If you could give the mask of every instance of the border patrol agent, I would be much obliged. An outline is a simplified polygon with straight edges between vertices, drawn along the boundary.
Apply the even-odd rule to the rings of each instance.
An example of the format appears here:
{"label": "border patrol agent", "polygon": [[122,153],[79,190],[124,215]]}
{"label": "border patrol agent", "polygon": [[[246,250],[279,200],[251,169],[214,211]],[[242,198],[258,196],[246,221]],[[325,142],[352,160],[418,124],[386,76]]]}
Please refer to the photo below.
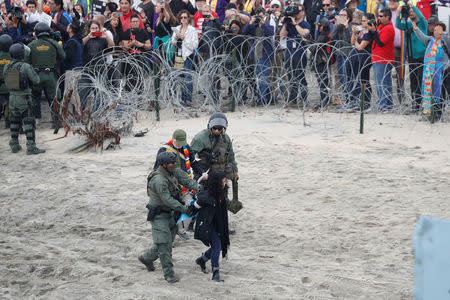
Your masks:
{"label": "border patrol agent", "polygon": [[52,114],[52,128],[57,128],[58,113],[52,105],[52,101],[53,101],[57,92],[57,63],[65,59],[65,53],[62,47],[54,40],[50,36],[50,28],[45,22],[41,22],[35,25],[34,31],[37,39],[31,42],[28,46],[31,50],[30,59],[32,65],[40,78],[40,84],[33,88],[33,99],[37,105],[43,89],[48,98],[47,100],[51,108]]}
{"label": "border patrol agent", "polygon": [[27,142],[27,155],[44,153],[45,150],[37,148],[35,142],[35,123],[31,93],[30,81],[34,85],[39,83],[39,77],[30,65],[24,62],[26,48],[24,45],[16,43],[11,46],[9,51],[12,59],[11,63],[5,66],[3,73],[6,86],[9,90],[10,131],[11,135],[10,146],[13,153],[18,153],[21,149],[18,139],[20,125],[23,121]]}
{"label": "border patrol agent", "polygon": [[[190,145],[192,150],[197,153],[200,160],[200,164],[204,170],[209,170],[210,173],[217,171],[221,171],[225,173],[227,179],[232,180],[233,199],[229,205],[229,210],[235,214],[242,208],[242,203],[238,199],[238,181],[239,177],[238,173],[238,169],[230,137],[226,133],[228,122],[226,117],[223,113],[217,112],[212,114],[208,123],[208,128],[195,135]],[[234,234],[234,230],[230,230],[230,234]]]}
{"label": "border patrol agent", "polygon": [[181,203],[181,191],[179,184],[190,189],[198,190],[200,186],[196,181],[190,178],[186,172],[176,167],[176,154],[169,152],[162,152],[157,155],[159,166],[157,170],[150,173],[148,177],[147,189],[147,193],[149,197],[149,203],[147,204],[148,212],[147,220],[151,222],[152,228],[153,246],[149,250],[138,256],[139,261],[145,265],[148,271],[155,271],[153,263],[159,256],[163,270],[164,277],[170,284],[179,281],[179,278],[174,274],[172,260],[172,245],[177,229],[176,223],[173,216],[174,210],[185,214],[188,208]]}
{"label": "border patrol agent", "polygon": [[3,72],[4,67],[11,62],[11,57],[9,53],[9,50],[13,42],[12,38],[8,34],[4,34],[0,36],[0,119],[2,114],[5,119],[5,128],[10,128],[9,115],[9,106],[8,102],[9,98],[9,90],[7,89],[4,81]]}

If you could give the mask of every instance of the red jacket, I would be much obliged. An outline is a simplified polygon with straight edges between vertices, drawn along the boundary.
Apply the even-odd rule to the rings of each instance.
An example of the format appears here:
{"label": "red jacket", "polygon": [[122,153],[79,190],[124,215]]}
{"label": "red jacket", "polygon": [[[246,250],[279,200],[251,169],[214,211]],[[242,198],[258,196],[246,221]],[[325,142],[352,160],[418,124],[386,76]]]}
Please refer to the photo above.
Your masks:
{"label": "red jacket", "polygon": [[435,1],[425,0],[419,0],[416,5],[419,10],[420,10],[424,17],[428,20],[431,15],[432,15],[432,11],[431,7],[430,2],[434,2]]}
{"label": "red jacket", "polygon": [[[372,45],[372,63],[384,63],[382,64],[393,63],[395,60],[395,51],[394,44],[395,32],[392,23],[385,25],[381,24],[377,27],[379,39],[375,38],[375,39]],[[380,42],[383,44],[382,46],[378,43]]]}
{"label": "red jacket", "polygon": [[132,9],[131,8],[128,14],[126,14],[122,13],[122,10],[120,8],[118,12],[123,14],[120,17],[120,18],[122,25],[123,32],[131,28],[130,19],[131,15],[136,14],[138,15],[140,22],[140,23],[139,27],[143,29],[145,29],[145,28],[140,15],[135,11]]}

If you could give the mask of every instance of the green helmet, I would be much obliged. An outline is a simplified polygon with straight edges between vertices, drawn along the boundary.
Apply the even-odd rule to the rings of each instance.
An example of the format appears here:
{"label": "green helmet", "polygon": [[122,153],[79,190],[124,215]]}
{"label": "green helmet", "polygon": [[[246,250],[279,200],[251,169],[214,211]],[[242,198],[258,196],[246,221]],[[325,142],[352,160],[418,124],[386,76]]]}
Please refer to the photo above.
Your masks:
{"label": "green helmet", "polygon": [[212,115],[211,116],[208,123],[208,129],[212,129],[215,126],[221,126],[225,128],[227,127],[228,123],[227,119],[224,113],[217,112]]}
{"label": "green helmet", "polygon": [[176,162],[176,156],[174,153],[167,151],[163,152],[162,152],[157,155],[157,160],[159,165],[174,163]]}
{"label": "green helmet", "polygon": [[8,52],[10,48],[13,43],[13,41],[10,35],[6,34],[4,34],[0,36],[0,51],[7,52]]}
{"label": "green helmet", "polygon": [[47,24],[43,22],[40,22],[35,25],[34,30],[36,37],[46,36],[50,36],[50,32],[51,30],[48,24]]}
{"label": "green helmet", "polygon": [[25,56],[25,49],[24,45],[19,43],[15,43],[10,47],[9,52],[12,59],[21,60],[23,60]]}

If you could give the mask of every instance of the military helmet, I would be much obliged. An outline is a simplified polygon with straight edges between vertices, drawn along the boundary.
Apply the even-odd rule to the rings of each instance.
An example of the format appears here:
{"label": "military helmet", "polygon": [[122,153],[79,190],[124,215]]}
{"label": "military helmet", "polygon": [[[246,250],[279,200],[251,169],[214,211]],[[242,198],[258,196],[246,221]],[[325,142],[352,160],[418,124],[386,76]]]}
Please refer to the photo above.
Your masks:
{"label": "military helmet", "polygon": [[9,51],[11,58],[18,60],[23,60],[25,56],[25,49],[24,45],[19,43],[15,43],[10,47]]}
{"label": "military helmet", "polygon": [[7,52],[8,52],[10,48],[13,43],[13,41],[10,35],[6,34],[4,34],[0,36],[0,51]]}
{"label": "military helmet", "polygon": [[208,123],[208,129],[212,129],[215,126],[221,126],[225,128],[227,127],[228,123],[227,119],[224,113],[217,112],[212,115],[211,116]]}
{"label": "military helmet", "polygon": [[34,28],[35,35],[38,37],[43,36],[50,36],[50,32],[51,30],[48,24],[47,24],[43,22],[40,22],[36,24]]}
{"label": "military helmet", "polygon": [[157,155],[157,160],[159,165],[174,163],[176,162],[176,156],[174,153],[167,151],[163,152],[162,152]]}

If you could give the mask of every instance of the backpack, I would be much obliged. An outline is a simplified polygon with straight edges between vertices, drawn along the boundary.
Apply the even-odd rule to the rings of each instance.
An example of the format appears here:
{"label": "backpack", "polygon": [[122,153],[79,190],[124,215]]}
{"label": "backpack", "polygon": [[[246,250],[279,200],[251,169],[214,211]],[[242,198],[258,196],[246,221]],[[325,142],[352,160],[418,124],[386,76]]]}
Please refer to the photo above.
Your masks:
{"label": "backpack", "polygon": [[9,66],[8,65],[4,77],[6,87],[10,90],[20,90],[20,70],[21,64],[17,64],[13,63]]}
{"label": "backpack", "polygon": [[7,69],[5,73],[5,77],[4,79],[6,87],[10,90],[20,90],[27,89],[28,87],[28,81],[23,78],[21,78],[20,72],[21,66],[22,68],[23,63],[13,63],[9,66],[7,66]]}

